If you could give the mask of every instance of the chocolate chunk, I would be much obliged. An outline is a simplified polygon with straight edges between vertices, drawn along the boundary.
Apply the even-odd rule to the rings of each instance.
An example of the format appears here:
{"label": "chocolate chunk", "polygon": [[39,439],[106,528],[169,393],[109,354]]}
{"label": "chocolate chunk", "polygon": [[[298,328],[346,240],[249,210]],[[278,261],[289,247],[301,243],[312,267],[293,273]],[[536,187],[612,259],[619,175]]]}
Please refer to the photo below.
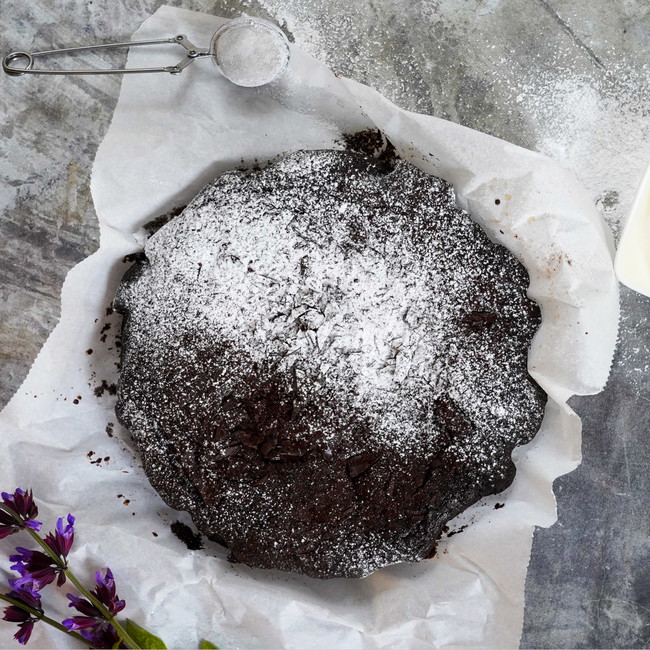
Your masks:
{"label": "chocolate chunk", "polygon": [[351,479],[355,479],[370,469],[376,461],[374,455],[366,453],[362,453],[354,457],[347,459],[346,463],[347,467],[347,472]]}

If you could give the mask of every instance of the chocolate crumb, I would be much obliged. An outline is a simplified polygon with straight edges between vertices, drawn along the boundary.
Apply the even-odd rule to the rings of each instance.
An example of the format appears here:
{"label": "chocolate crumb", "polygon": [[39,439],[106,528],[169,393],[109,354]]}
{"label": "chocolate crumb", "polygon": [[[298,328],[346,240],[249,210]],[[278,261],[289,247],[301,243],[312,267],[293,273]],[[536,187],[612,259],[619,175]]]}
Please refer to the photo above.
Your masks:
{"label": "chocolate crumb", "polygon": [[462,526],[457,530],[453,531],[449,531],[447,534],[448,539],[449,538],[464,531],[467,527],[468,526],[467,524]]}
{"label": "chocolate crumb", "polygon": [[499,509],[504,507],[506,505],[503,503],[497,503],[494,505],[494,509]]}
{"label": "chocolate crumb", "polygon": [[436,554],[437,552],[438,542],[435,542],[429,552],[425,557],[425,559],[429,559],[433,558]]}
{"label": "chocolate crumb", "polygon": [[94,395],[99,398],[103,396],[106,391],[110,395],[116,395],[117,391],[117,385],[114,383],[108,384],[107,380],[102,380],[101,385],[94,387]]}
{"label": "chocolate crumb", "polygon": [[158,537],[159,536],[158,533],[154,532],[152,532],[152,534],[154,537]]}
{"label": "chocolate crumb", "polygon": [[91,355],[93,353],[93,349],[91,348],[90,348],[86,350],[86,354],[89,355]]}
{"label": "chocolate crumb", "polygon": [[140,262],[146,260],[146,257],[142,251],[130,254],[123,257],[122,262],[125,263],[131,263]]}
{"label": "chocolate crumb", "polygon": [[388,168],[392,168],[393,164],[398,158],[395,147],[393,145],[379,129],[369,129],[351,134],[343,134],[343,141],[345,148],[349,151],[364,154],[375,159],[380,162],[385,163]]}
{"label": "chocolate crumb", "polygon": [[187,205],[182,205],[173,208],[145,224],[143,228],[150,236],[154,234],[163,226],[174,218],[182,213],[186,206]]}
{"label": "chocolate crumb", "polygon": [[194,533],[190,527],[179,521],[177,521],[171,524],[171,530],[182,542],[186,544],[188,550],[200,550],[204,548],[200,533]]}

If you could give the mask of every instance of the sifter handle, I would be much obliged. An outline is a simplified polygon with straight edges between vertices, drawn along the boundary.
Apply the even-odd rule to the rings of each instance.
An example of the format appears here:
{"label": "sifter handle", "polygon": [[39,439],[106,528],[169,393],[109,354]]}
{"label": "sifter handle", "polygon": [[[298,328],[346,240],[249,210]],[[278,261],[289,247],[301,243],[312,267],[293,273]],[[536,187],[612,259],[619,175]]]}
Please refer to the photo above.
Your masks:
{"label": "sifter handle", "polygon": [[[178,74],[197,58],[211,56],[210,51],[203,51],[193,45],[184,34],[169,38],[83,46],[30,53],[18,51],[7,55],[2,62],[3,71],[10,76],[21,76],[25,74],[58,75],[126,74],[141,73],[167,72],[173,74]],[[187,56],[175,65],[169,66],[145,68],[111,69],[65,70],[53,69],[33,69],[34,59],[61,54],[103,49],[151,45],[159,44],[179,44],[186,50]],[[27,65],[23,67],[12,65],[20,60]]]}

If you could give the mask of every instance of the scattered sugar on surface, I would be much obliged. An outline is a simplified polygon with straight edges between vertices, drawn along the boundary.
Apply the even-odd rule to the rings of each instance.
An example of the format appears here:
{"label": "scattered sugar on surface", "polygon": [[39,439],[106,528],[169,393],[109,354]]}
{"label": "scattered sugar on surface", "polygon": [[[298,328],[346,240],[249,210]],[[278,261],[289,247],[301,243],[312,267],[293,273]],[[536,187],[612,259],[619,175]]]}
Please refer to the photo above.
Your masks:
{"label": "scattered sugar on surface", "polygon": [[517,80],[516,87],[504,59],[496,59],[493,75],[497,84],[512,84],[511,89],[515,102],[513,109],[529,115],[537,131],[537,148],[574,172],[590,193],[616,238],[619,238],[646,166],[650,163],[650,66],[645,65],[630,69],[625,62],[610,63],[606,74],[596,68],[579,71],[568,67],[559,51],[556,66],[527,75],[525,81]]}
{"label": "scattered sugar on surface", "polygon": [[[392,3],[391,11],[377,12],[371,7],[337,0],[337,20],[323,30],[322,13],[314,0],[297,0],[288,7],[280,0],[243,0],[246,5],[258,5],[293,34],[297,44],[336,72],[372,86],[403,108],[442,117],[542,152],[573,171],[588,190],[618,240],[634,196],[650,158],[650,63],[642,53],[644,22],[630,20],[639,12],[622,9],[615,19],[621,21],[618,37],[603,15],[575,15],[568,2],[556,11],[540,3],[532,7],[524,29],[508,15],[508,3],[496,1],[459,3],[455,0],[441,0],[427,4]],[[337,45],[345,40],[351,45],[343,51]],[[574,29],[574,37],[568,36],[567,29]],[[604,37],[620,39],[607,43]]]}

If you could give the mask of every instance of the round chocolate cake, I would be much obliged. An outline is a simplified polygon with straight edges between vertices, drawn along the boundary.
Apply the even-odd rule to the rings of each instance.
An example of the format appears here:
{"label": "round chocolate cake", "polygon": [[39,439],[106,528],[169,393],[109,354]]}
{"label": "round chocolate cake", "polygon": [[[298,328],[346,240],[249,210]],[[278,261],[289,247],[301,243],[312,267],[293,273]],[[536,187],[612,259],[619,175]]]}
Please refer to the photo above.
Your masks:
{"label": "round chocolate cake", "polygon": [[430,557],[447,521],[485,495],[503,491],[513,480],[512,449],[532,439],[541,422],[546,397],[527,372],[527,351],[541,318],[538,308],[526,295],[528,274],[509,251],[493,242],[455,203],[451,186],[403,161],[388,164],[350,151],[303,151],[288,156],[262,170],[224,173],[146,243],[145,256],[125,275],[114,304],[125,315],[122,368],[116,413],[135,438],[150,482],[169,505],[189,512],[200,531],[228,547],[232,559],[252,566],[299,572],[319,578],[364,576],[381,567]]}

